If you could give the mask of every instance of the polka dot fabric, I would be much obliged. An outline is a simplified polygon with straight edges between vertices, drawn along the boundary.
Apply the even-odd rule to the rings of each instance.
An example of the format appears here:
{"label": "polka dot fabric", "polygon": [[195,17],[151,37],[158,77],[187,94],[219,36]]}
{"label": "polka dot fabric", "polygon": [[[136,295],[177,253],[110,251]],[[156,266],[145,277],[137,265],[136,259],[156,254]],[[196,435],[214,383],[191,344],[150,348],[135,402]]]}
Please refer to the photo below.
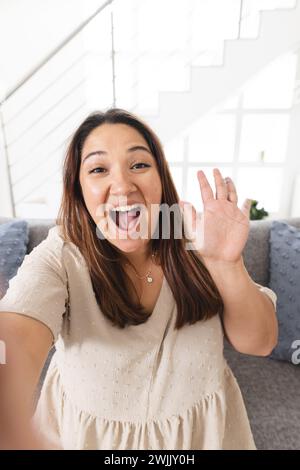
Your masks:
{"label": "polka dot fabric", "polygon": [[[7,309],[28,315],[47,324],[53,333],[56,348],[45,378],[33,422],[53,445],[67,449],[104,449],[108,450],[143,449],[256,449],[242,396],[236,380],[223,355],[223,333],[221,321],[218,315],[208,320],[185,326],[179,330],[175,329],[177,308],[171,289],[165,277],[155,306],[147,322],[122,329],[115,327],[102,313],[98,306],[85,260],[76,246],[63,240],[59,233],[59,227],[49,230],[49,236],[27,258],[0,305],[0,310]],[[274,300],[271,290],[260,287],[264,291]]]}
{"label": "polka dot fabric", "polygon": [[277,293],[277,314],[279,326],[279,340],[276,348],[272,351],[271,358],[281,360],[289,361],[293,363],[293,359],[296,348],[299,348],[300,340],[300,230],[286,223],[274,221],[273,220],[270,233],[270,288]]}

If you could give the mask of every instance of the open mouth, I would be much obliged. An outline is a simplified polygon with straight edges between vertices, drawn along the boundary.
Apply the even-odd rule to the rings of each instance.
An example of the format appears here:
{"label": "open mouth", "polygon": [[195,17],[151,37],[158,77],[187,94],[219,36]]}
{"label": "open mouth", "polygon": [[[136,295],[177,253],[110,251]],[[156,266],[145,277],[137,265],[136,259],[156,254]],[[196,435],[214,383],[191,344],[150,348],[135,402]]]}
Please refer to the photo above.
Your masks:
{"label": "open mouth", "polygon": [[109,211],[109,215],[115,224],[119,229],[123,231],[127,231],[131,230],[135,228],[137,224],[141,214],[141,207],[137,205],[133,207],[126,207],[117,209],[113,209]]}

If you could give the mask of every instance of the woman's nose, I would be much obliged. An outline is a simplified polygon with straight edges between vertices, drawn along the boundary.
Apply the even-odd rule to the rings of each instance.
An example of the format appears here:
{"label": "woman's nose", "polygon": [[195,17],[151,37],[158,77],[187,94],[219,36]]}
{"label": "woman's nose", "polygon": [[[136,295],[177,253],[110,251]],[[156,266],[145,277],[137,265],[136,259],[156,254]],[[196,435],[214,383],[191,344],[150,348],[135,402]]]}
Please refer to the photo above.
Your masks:
{"label": "woman's nose", "polygon": [[135,187],[129,176],[124,174],[124,172],[120,171],[119,172],[112,175],[112,179],[111,183],[110,192],[113,195],[125,195],[135,190]]}

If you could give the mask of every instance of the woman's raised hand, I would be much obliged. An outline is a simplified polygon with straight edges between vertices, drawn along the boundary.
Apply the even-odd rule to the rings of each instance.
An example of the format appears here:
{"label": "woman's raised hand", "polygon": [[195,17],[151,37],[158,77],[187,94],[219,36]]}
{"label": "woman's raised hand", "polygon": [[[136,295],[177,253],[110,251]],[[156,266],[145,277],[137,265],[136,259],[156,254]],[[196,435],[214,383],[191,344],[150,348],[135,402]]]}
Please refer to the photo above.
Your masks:
{"label": "woman's raised hand", "polygon": [[249,215],[251,204],[251,200],[247,199],[240,209],[237,204],[238,198],[235,186],[233,182],[230,178],[223,178],[218,168],[213,170],[216,191],[215,196],[203,170],[197,172],[201,195],[203,203],[203,214],[198,214],[193,206],[189,203],[180,200],[180,206],[183,212],[185,232],[204,260],[208,262],[214,262],[234,263],[239,261],[246,243],[249,231]]}

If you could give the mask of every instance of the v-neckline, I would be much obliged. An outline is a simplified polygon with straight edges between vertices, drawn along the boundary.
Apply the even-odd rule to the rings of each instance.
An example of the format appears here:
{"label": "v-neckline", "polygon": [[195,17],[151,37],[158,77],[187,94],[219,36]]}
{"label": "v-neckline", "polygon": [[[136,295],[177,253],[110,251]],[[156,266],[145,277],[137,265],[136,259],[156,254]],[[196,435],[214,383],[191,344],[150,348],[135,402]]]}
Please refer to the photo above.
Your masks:
{"label": "v-neckline", "polygon": [[167,281],[163,273],[163,278],[161,288],[155,305],[151,313],[146,322],[140,324],[135,327],[143,332],[146,327],[148,334],[152,334],[154,338],[160,337],[162,329],[164,329],[164,326],[168,320],[172,309],[173,309],[173,304],[171,301],[171,295]]}
{"label": "v-neckline", "polygon": [[154,315],[157,309],[160,302],[161,298],[162,297],[165,284],[165,275],[163,274],[162,282],[160,290],[155,304],[153,308],[152,312],[150,316],[150,318]]}
{"label": "v-neckline", "polygon": [[162,320],[163,322],[163,315],[164,309],[160,307],[162,307],[163,298],[167,297],[165,296],[166,286],[167,282],[164,274],[163,273],[163,278],[161,288],[156,302],[151,314],[150,315],[145,325],[152,326],[150,325],[155,325],[155,330],[157,330],[158,325]]}

